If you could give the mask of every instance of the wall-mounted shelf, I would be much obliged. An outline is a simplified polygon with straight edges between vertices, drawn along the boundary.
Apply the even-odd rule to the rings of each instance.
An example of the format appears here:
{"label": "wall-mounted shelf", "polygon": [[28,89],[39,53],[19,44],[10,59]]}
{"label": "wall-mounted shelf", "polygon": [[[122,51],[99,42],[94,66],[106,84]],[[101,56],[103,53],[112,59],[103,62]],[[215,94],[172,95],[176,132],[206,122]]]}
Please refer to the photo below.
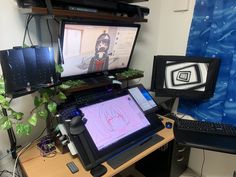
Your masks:
{"label": "wall-mounted shelf", "polygon": [[[91,78],[83,80],[84,82],[84,84],[82,84],[76,87],[70,88],[65,90],[64,92],[68,95],[72,93],[86,90],[94,88],[103,87],[103,86],[112,85],[113,83],[113,79],[109,79],[105,77],[103,78],[105,79],[100,80],[95,79],[97,78]],[[144,77],[144,75],[142,74],[137,74],[137,75],[130,77],[121,77],[119,76],[114,79],[115,80],[122,81],[120,82],[124,81],[128,81],[134,79],[136,79]]]}
{"label": "wall-mounted shelf", "polygon": [[110,0],[109,1],[118,2],[122,2],[133,3],[142,2],[149,1],[147,0]]}
{"label": "wall-mounted shelf", "polygon": [[[112,14],[108,13],[96,12],[75,11],[58,9],[53,9],[52,12],[54,16],[58,17],[62,17],[79,18],[93,19],[100,20],[108,20],[132,22],[147,22],[147,19],[142,19],[137,17],[133,17],[119,16]],[[48,15],[48,12],[47,8],[37,7],[32,7],[30,8],[20,8],[20,12],[24,14],[41,15]]]}

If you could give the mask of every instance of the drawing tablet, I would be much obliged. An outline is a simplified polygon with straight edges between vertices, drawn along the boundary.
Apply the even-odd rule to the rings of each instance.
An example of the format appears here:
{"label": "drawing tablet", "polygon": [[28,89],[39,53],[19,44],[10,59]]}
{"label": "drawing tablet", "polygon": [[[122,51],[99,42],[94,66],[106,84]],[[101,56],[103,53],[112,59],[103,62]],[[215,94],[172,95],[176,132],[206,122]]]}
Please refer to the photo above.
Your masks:
{"label": "drawing tablet", "polygon": [[[143,140],[151,136],[164,127],[159,119],[147,118],[144,113],[140,107],[126,89],[124,91],[111,97],[104,100],[98,100],[98,102],[90,104],[87,106],[80,108],[84,115],[84,117],[87,121],[85,125],[86,129],[83,135],[84,136],[81,140],[81,135],[71,137],[75,145],[82,163],[87,170],[92,168],[105,161],[118,153],[136,145]],[[84,144],[84,139],[86,141]]]}

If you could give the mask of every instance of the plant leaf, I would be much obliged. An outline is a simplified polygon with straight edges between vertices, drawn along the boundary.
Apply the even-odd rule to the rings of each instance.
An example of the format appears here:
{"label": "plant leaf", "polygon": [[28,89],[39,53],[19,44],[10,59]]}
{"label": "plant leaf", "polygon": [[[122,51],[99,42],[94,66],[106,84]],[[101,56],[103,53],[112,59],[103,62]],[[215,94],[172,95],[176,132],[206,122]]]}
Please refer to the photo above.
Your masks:
{"label": "plant leaf", "polygon": [[42,95],[42,102],[45,103],[49,102],[49,96],[47,92],[44,92]]}
{"label": "plant leaf", "polygon": [[5,94],[5,83],[3,79],[4,78],[0,78],[0,94]]}
{"label": "plant leaf", "polygon": [[6,116],[0,116],[0,125],[4,124],[4,122],[9,118]]}
{"label": "plant leaf", "polygon": [[39,107],[42,103],[43,102],[41,98],[40,100],[40,98],[36,96],[34,99],[34,103],[35,107]]}
{"label": "plant leaf", "polygon": [[64,84],[62,84],[58,87],[65,90],[71,88],[71,86]]}
{"label": "plant leaf", "polygon": [[9,107],[9,103],[3,95],[0,95],[0,103],[3,108],[8,109]]}
{"label": "plant leaf", "polygon": [[12,114],[15,119],[20,120],[21,120],[24,114],[21,112],[16,112],[12,110]]}
{"label": "plant leaf", "polygon": [[48,111],[46,110],[40,110],[42,111],[37,111],[37,117],[42,118],[42,119],[47,118],[48,115]]}
{"label": "plant leaf", "polygon": [[60,93],[58,95],[59,99],[63,100],[67,99],[66,95],[62,92],[58,92]]}
{"label": "plant leaf", "polygon": [[16,133],[21,136],[24,135],[29,135],[31,131],[32,127],[28,124],[20,123],[16,125]]}
{"label": "plant leaf", "polygon": [[37,122],[37,117],[35,113],[28,119],[28,123],[34,126],[36,126]]}
{"label": "plant leaf", "polygon": [[56,64],[56,72],[58,73],[62,73],[64,70],[62,66],[63,65]]}
{"label": "plant leaf", "polygon": [[52,102],[49,102],[47,107],[48,109],[51,113],[55,113],[57,108],[57,104],[56,103],[51,101]]}
{"label": "plant leaf", "polygon": [[7,119],[2,125],[1,123],[1,128],[5,130],[6,130],[12,127],[12,121],[9,119]]}

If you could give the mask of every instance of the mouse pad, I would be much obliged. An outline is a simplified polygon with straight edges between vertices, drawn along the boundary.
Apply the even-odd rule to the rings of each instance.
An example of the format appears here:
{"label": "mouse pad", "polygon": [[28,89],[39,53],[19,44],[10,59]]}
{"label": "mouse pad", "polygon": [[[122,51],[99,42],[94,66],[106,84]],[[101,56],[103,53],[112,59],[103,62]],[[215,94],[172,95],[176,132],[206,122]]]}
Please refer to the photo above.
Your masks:
{"label": "mouse pad", "polygon": [[136,156],[150,147],[163,140],[164,138],[156,134],[149,139],[149,140],[145,142],[130,148],[130,149],[125,150],[108,160],[107,162],[113,169],[117,168],[129,160]]}

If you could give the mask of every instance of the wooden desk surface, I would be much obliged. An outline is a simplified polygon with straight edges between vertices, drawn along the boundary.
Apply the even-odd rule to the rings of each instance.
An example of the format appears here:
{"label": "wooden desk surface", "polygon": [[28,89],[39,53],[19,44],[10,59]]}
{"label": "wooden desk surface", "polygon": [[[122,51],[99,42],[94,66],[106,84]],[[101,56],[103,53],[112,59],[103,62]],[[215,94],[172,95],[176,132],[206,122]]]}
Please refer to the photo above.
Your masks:
{"label": "wooden desk surface", "polygon": [[[21,155],[19,159],[21,166],[25,173],[28,177],[71,177],[76,176],[87,177],[91,177],[90,173],[89,171],[85,171],[83,167],[78,158],[73,158],[70,154],[70,153],[63,154],[57,153],[56,156],[50,158],[48,157],[43,157],[41,156],[39,150],[35,147],[37,146],[33,146]],[[104,176],[105,177],[111,177],[125,169],[141,159],[169,142],[174,139],[173,130],[171,129],[166,129],[166,128],[156,133],[159,135],[165,138],[160,142],[149,148],[127,162],[115,169],[111,168],[106,162],[102,164],[105,165],[108,171],[107,172]],[[66,165],[69,161],[74,161],[77,166],[78,166],[79,170],[79,172],[72,174],[69,170]],[[169,119],[164,119],[163,123],[164,123]]]}

